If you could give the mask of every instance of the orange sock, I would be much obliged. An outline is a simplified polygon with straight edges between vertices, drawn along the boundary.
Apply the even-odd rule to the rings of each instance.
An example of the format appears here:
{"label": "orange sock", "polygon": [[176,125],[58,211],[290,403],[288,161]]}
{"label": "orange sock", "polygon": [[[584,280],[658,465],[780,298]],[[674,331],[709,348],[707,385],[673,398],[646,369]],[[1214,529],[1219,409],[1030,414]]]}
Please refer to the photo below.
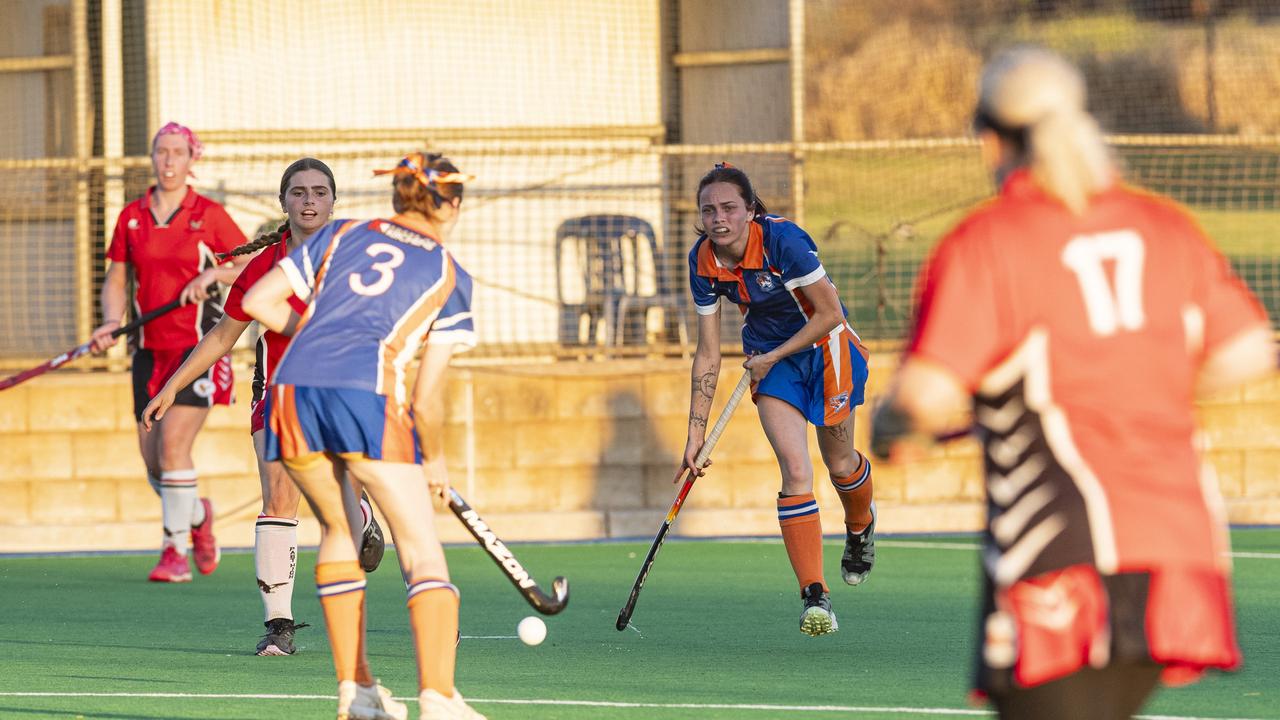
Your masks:
{"label": "orange sock", "polygon": [[415,580],[408,589],[408,606],[419,670],[419,690],[433,689],[447,697],[454,695],[454,680],[458,623],[459,594],[457,588],[449,582],[435,579]]}
{"label": "orange sock", "polygon": [[845,515],[845,524],[851,532],[858,533],[865,529],[872,519],[870,507],[873,498],[871,464],[867,458],[855,449],[855,453],[860,461],[853,473],[844,479],[831,478],[832,483],[843,506]]}
{"label": "orange sock", "polygon": [[357,561],[318,563],[315,570],[318,595],[322,606],[334,659],[335,671],[339,682],[353,680],[362,685],[371,685],[373,681],[365,652],[365,576]]}
{"label": "orange sock", "polygon": [[819,509],[813,493],[803,495],[787,496],[780,495],[777,501],[777,508],[782,537],[793,569],[802,589],[815,582],[821,584],[824,590],[828,590],[822,572],[822,535]]}

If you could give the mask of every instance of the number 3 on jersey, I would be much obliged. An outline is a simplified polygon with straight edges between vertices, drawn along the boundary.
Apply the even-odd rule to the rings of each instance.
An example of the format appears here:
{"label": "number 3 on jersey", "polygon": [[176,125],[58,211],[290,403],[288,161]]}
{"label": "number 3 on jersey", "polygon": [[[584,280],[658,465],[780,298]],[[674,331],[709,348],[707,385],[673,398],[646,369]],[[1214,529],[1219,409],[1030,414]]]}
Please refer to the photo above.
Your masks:
{"label": "number 3 on jersey", "polygon": [[[1111,336],[1122,330],[1133,331],[1140,329],[1145,322],[1143,303],[1143,270],[1145,249],[1142,238],[1131,229],[1094,234],[1075,236],[1066,245],[1062,254],[1062,261],[1076,276],[1081,288],[1090,327],[1099,336]],[[1110,282],[1104,264],[1107,260],[1114,262],[1114,288]]]}
{"label": "number 3 on jersey", "polygon": [[404,262],[405,258],[404,252],[399,247],[386,243],[373,243],[367,247],[366,254],[375,259],[386,254],[390,258],[373,263],[370,269],[378,272],[380,276],[371,284],[365,284],[361,273],[356,272],[349,275],[349,285],[352,291],[362,296],[374,296],[381,295],[389,289],[394,280],[394,274],[393,270]]}

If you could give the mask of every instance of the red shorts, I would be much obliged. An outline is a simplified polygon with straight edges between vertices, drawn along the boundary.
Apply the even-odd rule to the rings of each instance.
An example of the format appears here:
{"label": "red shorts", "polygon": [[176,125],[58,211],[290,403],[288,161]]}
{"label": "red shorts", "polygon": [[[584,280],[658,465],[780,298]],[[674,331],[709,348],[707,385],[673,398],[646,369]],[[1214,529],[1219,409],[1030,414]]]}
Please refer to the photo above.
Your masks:
{"label": "red shorts", "polygon": [[251,402],[251,435],[257,433],[265,428],[266,402],[264,397],[272,392],[272,386],[266,386],[266,394],[262,397],[255,397]]}
{"label": "red shorts", "polygon": [[1236,669],[1242,660],[1235,638],[1229,579],[1219,571],[1164,567],[1101,576],[1092,566],[1081,564],[1041,574],[998,590],[987,584],[984,606],[983,641],[979,650],[978,690],[996,694],[1034,687],[1071,675],[1086,668],[1103,668],[1115,663],[1154,663],[1164,667],[1161,679],[1171,686],[1196,680],[1207,668]]}
{"label": "red shorts", "polygon": [[[194,348],[174,350],[160,350],[140,349],[133,356],[132,371],[135,421],[141,421],[142,412],[147,404],[163,387]],[[229,354],[220,359],[203,374],[176,394],[174,405],[209,407],[215,405],[229,405],[234,401],[233,392],[234,378]]]}

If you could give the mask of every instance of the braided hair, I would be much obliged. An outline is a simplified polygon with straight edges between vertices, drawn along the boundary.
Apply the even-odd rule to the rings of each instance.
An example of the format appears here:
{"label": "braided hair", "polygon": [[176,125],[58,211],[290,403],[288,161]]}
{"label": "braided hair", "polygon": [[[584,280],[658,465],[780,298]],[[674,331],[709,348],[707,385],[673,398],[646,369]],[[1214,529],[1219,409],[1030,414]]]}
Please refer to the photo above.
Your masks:
{"label": "braided hair", "polygon": [[219,260],[226,260],[238,256],[251,254],[282,241],[289,230],[289,225],[287,220],[273,231],[258,235],[255,239],[218,256]]}

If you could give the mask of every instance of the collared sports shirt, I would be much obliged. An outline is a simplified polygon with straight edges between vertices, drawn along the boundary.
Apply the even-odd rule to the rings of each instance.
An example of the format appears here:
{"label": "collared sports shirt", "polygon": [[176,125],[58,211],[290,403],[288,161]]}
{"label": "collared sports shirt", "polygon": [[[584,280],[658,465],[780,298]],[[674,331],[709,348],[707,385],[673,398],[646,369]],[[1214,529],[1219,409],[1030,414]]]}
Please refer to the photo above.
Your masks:
{"label": "collared sports shirt", "polygon": [[[140,198],[129,204],[120,213],[107,254],[110,261],[130,263],[136,278],[134,307],[137,314],[142,314],[171,302],[191,280],[205,270],[217,264],[216,255],[227,252],[245,242],[245,237],[222,206],[189,188],[177,211],[162,223],[155,219],[150,208],[153,186]],[[217,299],[209,299],[202,303],[187,304],[151,321],[139,330],[139,346],[148,349],[180,349],[195,346],[221,317],[222,309]]]}
{"label": "collared sports shirt", "polygon": [[[796,334],[814,313],[812,304],[801,291],[803,287],[822,281],[831,282],[819,259],[816,245],[805,231],[783,217],[767,215],[750,222],[746,252],[738,267],[725,268],[714,255],[712,243],[705,234],[699,238],[688,255],[690,288],[697,313],[704,315],[716,313],[722,297],[737,305],[744,316],[742,334],[743,348],[748,354],[769,352]],[[841,302],[842,312],[847,319],[847,310]]]}
{"label": "collared sports shirt", "polygon": [[407,366],[424,343],[448,343],[468,348],[477,344],[471,312],[472,279],[437,240],[387,218],[367,221],[334,221],[315,234],[279,262],[296,295],[309,303],[276,373],[273,384],[369,390],[392,399],[403,407],[408,401]]}

